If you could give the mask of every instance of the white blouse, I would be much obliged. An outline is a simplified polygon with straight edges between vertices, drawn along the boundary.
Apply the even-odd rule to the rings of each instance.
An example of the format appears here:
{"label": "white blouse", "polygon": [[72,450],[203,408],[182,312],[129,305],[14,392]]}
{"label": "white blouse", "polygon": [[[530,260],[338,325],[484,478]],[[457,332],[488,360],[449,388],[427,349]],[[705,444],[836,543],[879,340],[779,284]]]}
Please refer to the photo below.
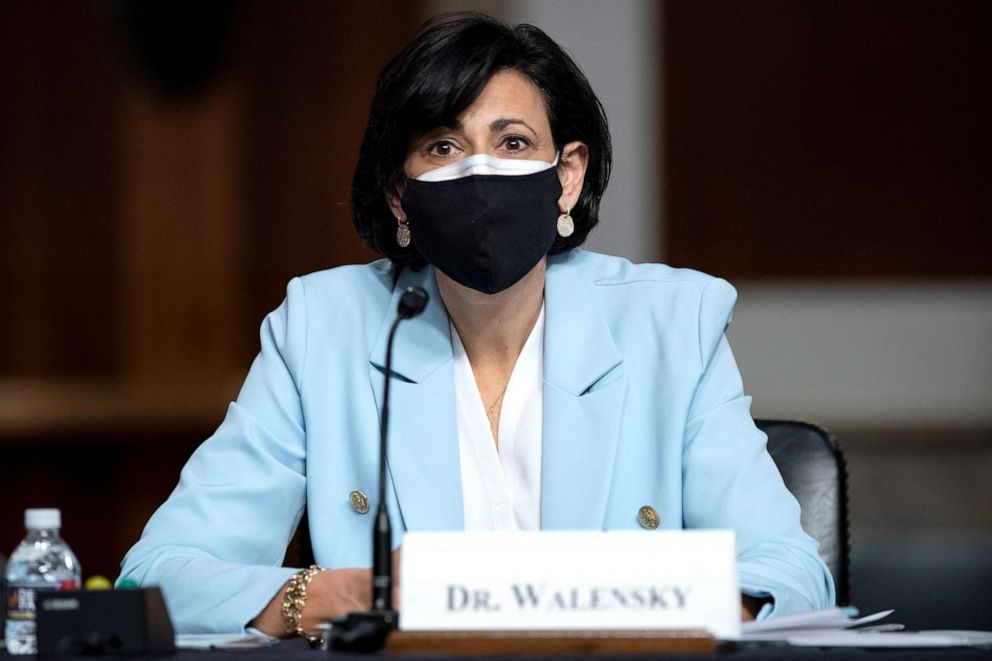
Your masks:
{"label": "white blouse", "polygon": [[498,450],[470,362],[453,323],[449,322],[454,360],[454,373],[465,530],[540,530],[541,460],[543,400],[543,346],[545,314],[543,304],[538,319],[523,347],[510,376],[503,398],[498,430],[499,445]]}

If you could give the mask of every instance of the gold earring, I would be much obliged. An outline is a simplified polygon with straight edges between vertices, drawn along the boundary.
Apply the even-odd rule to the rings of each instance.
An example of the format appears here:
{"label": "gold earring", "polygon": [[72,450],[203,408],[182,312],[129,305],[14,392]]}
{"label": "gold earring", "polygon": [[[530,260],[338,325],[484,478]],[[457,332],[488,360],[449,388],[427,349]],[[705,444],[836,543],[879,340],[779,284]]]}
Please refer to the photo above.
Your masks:
{"label": "gold earring", "polygon": [[570,214],[570,210],[567,210],[559,216],[557,222],[557,230],[559,237],[566,238],[573,234],[575,229],[574,222]]}
{"label": "gold earring", "polygon": [[411,242],[411,235],[407,217],[402,216],[397,218],[398,226],[397,225],[396,239],[397,243],[401,248],[405,248],[409,246]]}

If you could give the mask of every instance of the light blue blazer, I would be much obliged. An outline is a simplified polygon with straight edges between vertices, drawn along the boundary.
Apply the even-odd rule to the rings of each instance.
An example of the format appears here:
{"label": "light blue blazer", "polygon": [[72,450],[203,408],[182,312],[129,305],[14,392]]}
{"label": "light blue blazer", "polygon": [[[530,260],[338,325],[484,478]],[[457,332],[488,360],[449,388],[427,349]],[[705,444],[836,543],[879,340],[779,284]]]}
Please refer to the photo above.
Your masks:
{"label": "light blue blazer", "polygon": [[[400,327],[395,344],[387,486],[397,545],[405,530],[458,530],[464,527],[449,324],[432,269],[402,271],[395,286],[392,265],[382,260],[371,265],[342,267],[291,280],[284,303],[266,318],[261,328],[261,351],[219,429],[190,457],[175,491],[150,520],[142,536],[123,561],[122,575],[143,585],[160,584],[179,632],[239,631],[260,612],[295,570],[280,566],[306,505],[316,562],[330,568],[369,566],[372,514],[359,514],[349,504],[350,491],[377,495],[377,447],[387,333],[404,287],[423,286],[431,297],[425,313]],[[765,436],[753,425],[741,378],[724,334],[737,294],[727,282],[695,272],[575,250],[547,260],[541,515],[542,529],[638,530],[638,509],[649,504],[661,515],[661,529],[728,528],[736,530],[741,590],[775,600],[762,616],[822,608],[834,603],[834,585],[812,539],[801,530],[799,508],[765,449]]]}

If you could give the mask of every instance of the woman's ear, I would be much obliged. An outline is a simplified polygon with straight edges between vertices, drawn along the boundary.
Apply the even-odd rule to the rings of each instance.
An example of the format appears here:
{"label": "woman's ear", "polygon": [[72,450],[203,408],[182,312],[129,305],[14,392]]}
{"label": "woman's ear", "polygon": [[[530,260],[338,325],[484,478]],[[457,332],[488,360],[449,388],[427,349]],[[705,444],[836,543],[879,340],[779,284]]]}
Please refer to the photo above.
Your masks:
{"label": "woman's ear", "polygon": [[565,145],[560,156],[558,166],[558,173],[562,188],[562,194],[559,200],[559,209],[561,213],[569,212],[577,203],[583,187],[584,179],[589,159],[589,150],[587,145],[580,141],[575,141]]}
{"label": "woman's ear", "polygon": [[384,193],[390,209],[393,215],[397,220],[407,218],[401,206],[401,199],[405,188],[403,178],[397,174],[394,173],[390,178],[385,188]]}

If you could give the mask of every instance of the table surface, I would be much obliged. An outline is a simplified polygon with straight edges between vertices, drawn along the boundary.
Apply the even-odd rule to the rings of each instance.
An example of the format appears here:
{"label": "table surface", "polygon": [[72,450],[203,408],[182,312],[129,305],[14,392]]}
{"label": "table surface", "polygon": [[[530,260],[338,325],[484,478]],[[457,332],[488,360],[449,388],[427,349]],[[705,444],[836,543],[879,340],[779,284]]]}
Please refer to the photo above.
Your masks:
{"label": "table surface", "polygon": [[[376,654],[375,657],[395,656],[406,661],[439,658],[448,660],[460,658],[487,659],[494,661],[511,658],[516,660],[526,658],[562,661],[573,661],[610,658],[623,659],[653,659],[679,661],[698,661],[702,659],[719,659],[723,661],[866,661],[967,661],[992,660],[992,647],[978,648],[910,649],[862,649],[840,648],[827,649],[790,647],[780,644],[746,643],[724,647],[713,654],[671,654],[607,657],[600,655],[571,655],[530,657],[520,656],[506,657],[492,656],[460,657],[449,655]],[[342,661],[354,661],[368,659],[370,655],[312,650],[301,640],[288,640],[266,647],[249,650],[179,650],[176,654],[166,656],[138,655],[107,655],[102,658],[115,659],[170,659],[174,661],[231,661],[238,659],[265,661],[299,659],[318,659],[329,655]],[[20,659],[31,658],[12,656],[0,650],[0,658]],[[63,658],[95,658],[91,657],[58,657]]]}

